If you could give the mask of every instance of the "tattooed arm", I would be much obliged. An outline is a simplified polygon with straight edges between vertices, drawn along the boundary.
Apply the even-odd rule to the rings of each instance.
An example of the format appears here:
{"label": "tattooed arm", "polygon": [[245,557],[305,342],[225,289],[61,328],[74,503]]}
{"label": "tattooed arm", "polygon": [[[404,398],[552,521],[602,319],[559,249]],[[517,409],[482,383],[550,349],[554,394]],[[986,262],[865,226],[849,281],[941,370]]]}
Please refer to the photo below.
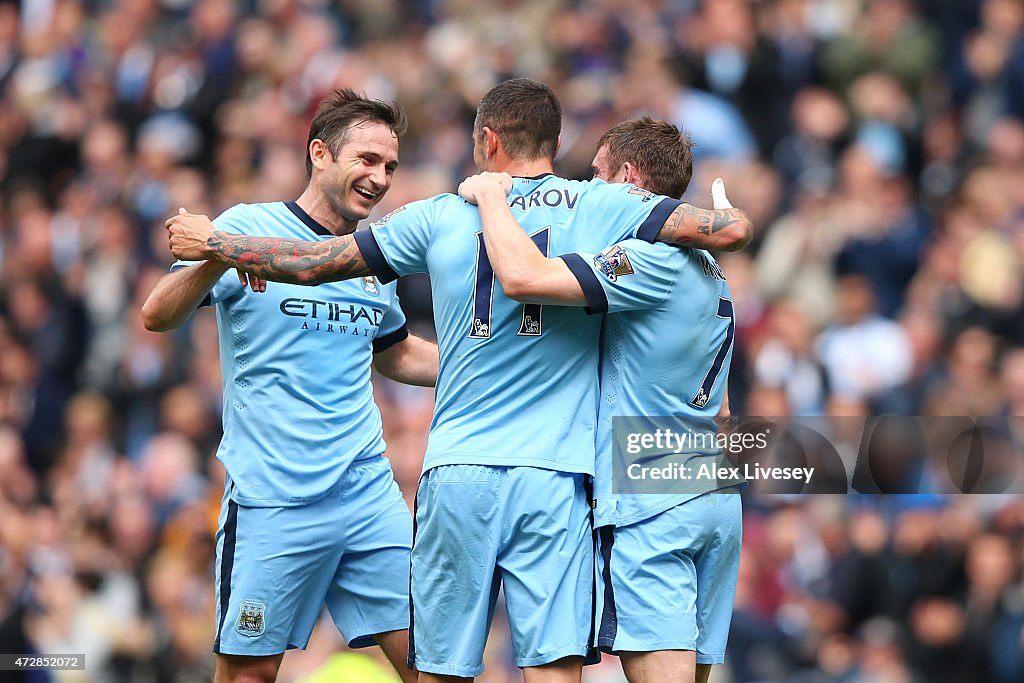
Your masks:
{"label": "tattooed arm", "polygon": [[206,215],[182,214],[173,217],[166,222],[171,252],[181,260],[210,260],[251,273],[262,279],[296,284],[311,285],[366,276],[372,273],[352,235],[345,235],[320,242],[310,242],[281,238],[257,237],[217,231]]}
{"label": "tattooed arm", "polygon": [[232,267],[237,267],[267,280],[297,284],[311,285],[371,275],[372,273],[352,235],[344,235],[320,242],[300,241],[282,238],[255,237],[215,231],[207,241],[213,259]]}
{"label": "tattooed arm", "polygon": [[726,197],[722,180],[718,177],[712,185],[712,195],[715,208],[710,210],[683,203],[672,212],[657,235],[657,241],[674,244],[679,246],[726,251],[736,251],[745,247],[753,237],[753,225],[745,212],[732,206]]}

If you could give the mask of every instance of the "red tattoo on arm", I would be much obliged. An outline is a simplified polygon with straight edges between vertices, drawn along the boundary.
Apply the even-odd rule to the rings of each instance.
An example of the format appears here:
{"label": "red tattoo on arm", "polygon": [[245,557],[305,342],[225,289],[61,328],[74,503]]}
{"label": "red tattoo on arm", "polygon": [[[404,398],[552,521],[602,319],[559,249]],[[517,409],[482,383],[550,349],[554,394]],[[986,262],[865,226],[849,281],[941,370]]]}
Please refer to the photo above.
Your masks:
{"label": "red tattoo on arm", "polygon": [[215,231],[206,244],[214,251],[218,260],[232,267],[240,268],[267,280],[299,284],[317,284],[348,279],[372,274],[352,235],[345,235],[321,242],[310,242],[279,238],[247,236]]}

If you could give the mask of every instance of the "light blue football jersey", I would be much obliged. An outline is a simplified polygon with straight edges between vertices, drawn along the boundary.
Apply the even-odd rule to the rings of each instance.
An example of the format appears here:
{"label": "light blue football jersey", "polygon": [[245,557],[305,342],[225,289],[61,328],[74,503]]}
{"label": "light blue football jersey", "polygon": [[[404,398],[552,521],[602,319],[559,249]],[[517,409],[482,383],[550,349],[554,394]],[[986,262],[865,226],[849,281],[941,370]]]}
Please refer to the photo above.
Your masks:
{"label": "light blue football jersey", "polygon": [[[394,286],[370,277],[309,287],[269,281],[266,292],[256,294],[241,286],[234,270],[229,270],[212,289],[208,302],[215,305],[219,333],[223,391],[223,436],[217,454],[230,476],[229,496],[239,504],[254,506],[303,505],[331,492],[352,462],[380,454],[385,450],[380,413],[374,402],[370,378],[373,353],[404,339],[408,335]],[[217,228],[227,232],[315,241],[335,237],[293,202],[232,206],[214,221]],[[181,261],[173,267],[190,265]]]}
{"label": "light blue football jersey", "polygon": [[[594,471],[594,442],[597,417],[598,344],[601,320],[577,308],[520,304],[505,296],[487,257],[478,208],[455,195],[447,194],[405,205],[356,235],[361,251],[375,273],[385,281],[416,272],[429,272],[440,351],[440,371],[424,469],[449,464],[528,466],[590,474]],[[630,235],[652,240],[679,202],[626,185],[610,185],[601,181],[571,181],[547,174],[534,178],[516,178],[508,200],[514,216],[544,254],[552,256],[573,251],[594,251]]]}
{"label": "light blue football jersey", "polygon": [[[714,421],[724,399],[734,340],[734,312],[728,285],[715,259],[707,252],[632,239],[620,242],[598,253],[569,254],[562,257],[581,284],[588,300],[587,312],[607,314],[602,339],[601,395],[595,484],[596,524],[630,524],[657,514],[706,491],[713,482],[686,484],[674,493],[614,495],[613,490],[613,418],[625,416],[647,417],[674,416],[677,420],[631,420],[630,425],[682,429],[711,437],[691,439],[668,458],[679,461],[679,455],[721,453],[715,446],[716,425]],[[644,462],[648,466],[658,467],[658,459]],[[722,487],[738,482],[721,482]]]}

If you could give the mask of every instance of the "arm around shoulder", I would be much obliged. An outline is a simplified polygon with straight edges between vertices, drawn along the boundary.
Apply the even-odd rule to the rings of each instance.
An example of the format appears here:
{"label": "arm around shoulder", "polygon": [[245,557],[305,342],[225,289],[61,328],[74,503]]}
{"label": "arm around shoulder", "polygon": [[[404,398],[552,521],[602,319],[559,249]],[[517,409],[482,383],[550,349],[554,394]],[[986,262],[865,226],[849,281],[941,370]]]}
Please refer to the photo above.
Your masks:
{"label": "arm around shoulder", "polygon": [[349,234],[318,242],[306,241],[277,237],[262,237],[221,231],[206,215],[186,214],[172,216],[166,223],[171,251],[176,258],[189,261],[200,260],[212,261],[256,275],[259,279],[305,285],[313,285],[365,276],[372,274],[353,235]]}
{"label": "arm around shoulder", "polygon": [[727,196],[722,178],[716,178],[712,184],[711,192],[714,210],[702,209],[689,204],[680,204],[667,219],[657,235],[657,240],[680,246],[725,251],[737,251],[744,248],[752,239],[754,227],[749,217],[744,211],[734,208]]}
{"label": "arm around shoulder", "polygon": [[715,209],[704,209],[682,202],[670,215],[657,234],[656,240],[683,247],[690,247],[722,251],[739,251],[748,245],[753,236],[754,225],[745,211],[737,208]]}
{"label": "arm around shoulder", "polygon": [[500,283],[506,296],[521,303],[576,305],[581,306],[587,304],[582,289],[573,274],[562,260],[545,256],[525,233],[509,209],[503,192],[495,191],[491,183],[476,183],[482,188],[490,189],[473,195],[479,206],[483,227],[485,246],[496,277]]}

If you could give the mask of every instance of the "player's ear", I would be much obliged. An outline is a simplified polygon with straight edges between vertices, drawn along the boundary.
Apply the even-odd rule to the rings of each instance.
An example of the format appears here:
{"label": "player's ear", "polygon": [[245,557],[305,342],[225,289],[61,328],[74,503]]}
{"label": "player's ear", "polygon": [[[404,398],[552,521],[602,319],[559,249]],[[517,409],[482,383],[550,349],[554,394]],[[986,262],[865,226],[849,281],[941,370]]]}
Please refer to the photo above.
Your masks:
{"label": "player's ear", "polygon": [[620,168],[619,172],[622,178],[622,182],[629,183],[642,187],[643,185],[643,180],[637,168],[632,162],[626,161]]}
{"label": "player's ear", "polygon": [[484,126],[482,130],[484,138],[484,147],[486,156],[489,160],[496,156],[501,144],[500,138],[497,133],[488,127]]}
{"label": "player's ear", "polygon": [[319,170],[323,170],[327,157],[330,153],[326,144],[318,138],[314,138],[310,143],[309,148],[309,154],[313,167]]}

